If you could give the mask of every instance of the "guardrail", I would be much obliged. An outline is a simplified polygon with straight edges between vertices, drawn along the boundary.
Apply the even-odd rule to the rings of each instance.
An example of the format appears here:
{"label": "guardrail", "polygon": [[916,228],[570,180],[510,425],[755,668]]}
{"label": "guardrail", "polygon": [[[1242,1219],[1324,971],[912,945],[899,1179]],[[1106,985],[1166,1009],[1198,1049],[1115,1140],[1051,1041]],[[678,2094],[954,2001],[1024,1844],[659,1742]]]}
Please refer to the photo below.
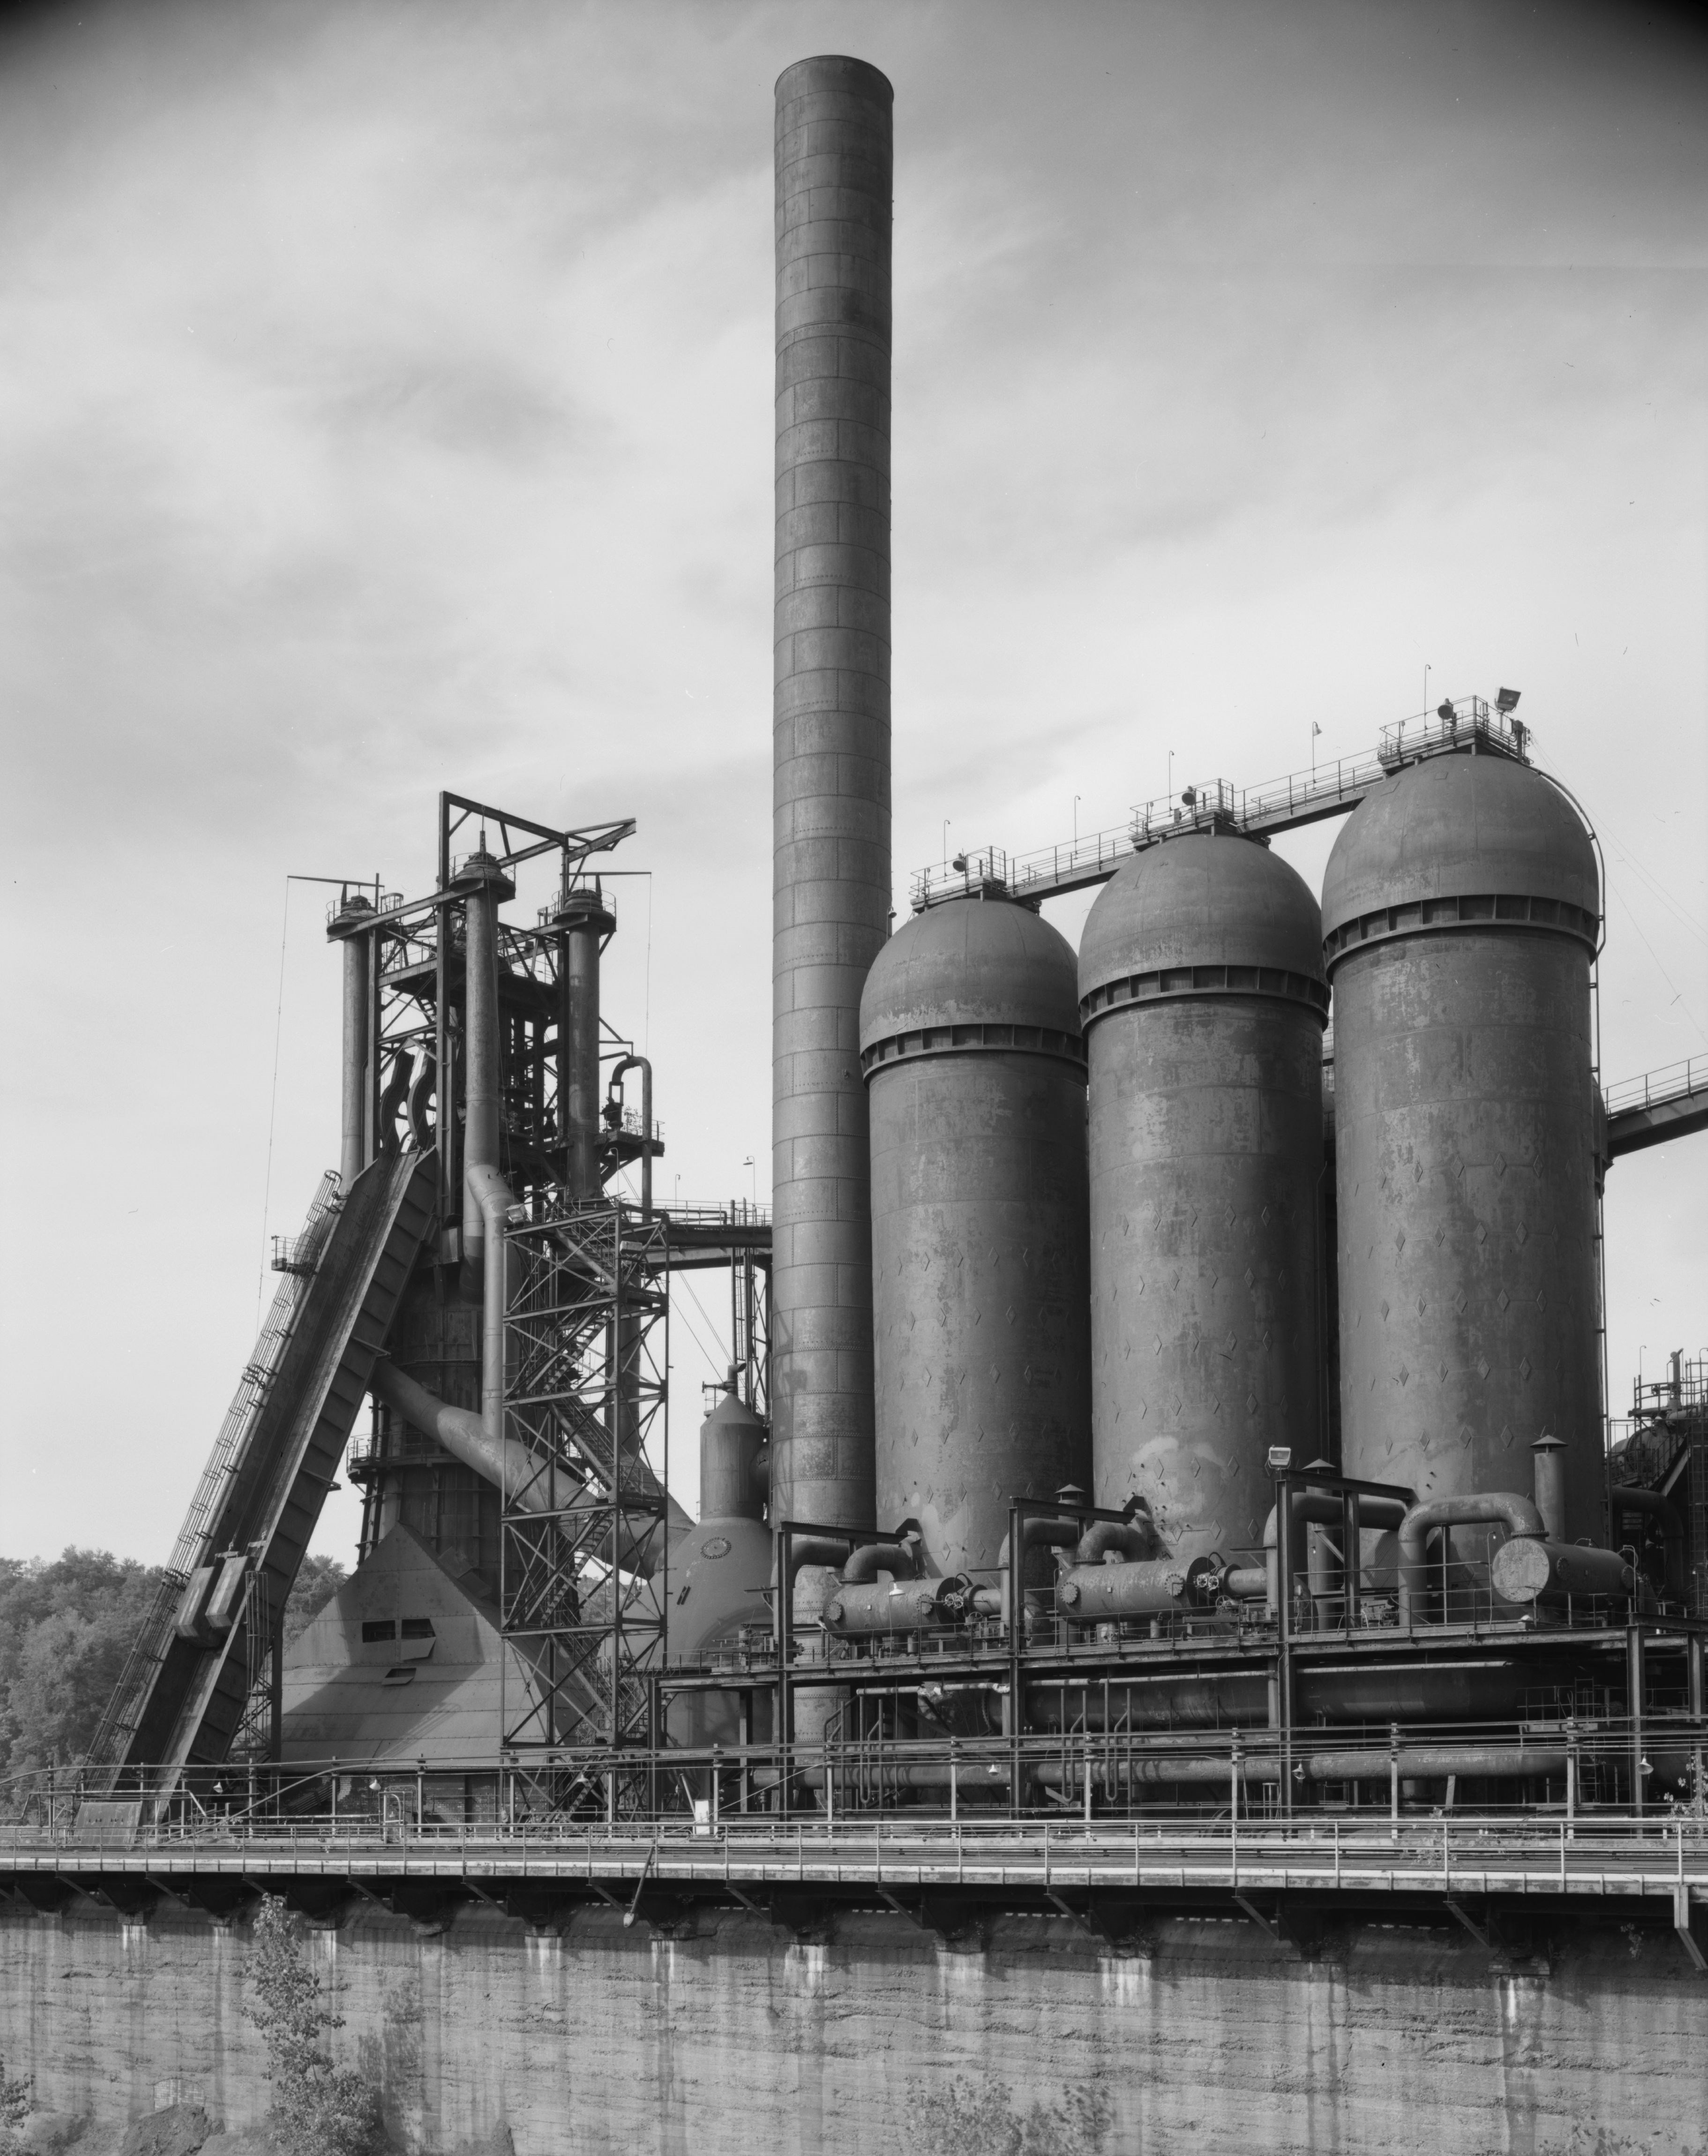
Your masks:
{"label": "guardrail", "polygon": [[1708,1056],[1696,1056],[1618,1083],[1606,1089],[1603,1098],[1608,1116],[1666,1105],[1698,1093],[1708,1092]]}

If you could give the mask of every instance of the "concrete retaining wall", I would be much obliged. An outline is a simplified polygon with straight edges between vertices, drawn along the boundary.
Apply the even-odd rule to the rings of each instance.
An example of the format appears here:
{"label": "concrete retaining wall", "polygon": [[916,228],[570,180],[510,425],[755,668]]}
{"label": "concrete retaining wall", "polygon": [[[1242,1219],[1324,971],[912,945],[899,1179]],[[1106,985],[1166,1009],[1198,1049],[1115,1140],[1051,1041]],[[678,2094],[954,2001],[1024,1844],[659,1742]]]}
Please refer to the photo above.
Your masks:
{"label": "concrete retaining wall", "polygon": [[[409,2151],[450,2151],[509,2125],[518,2156],[884,2156],[926,2139],[936,2156],[1009,2150],[1251,2156],[1253,2151],[1406,2156],[1708,2156],[1708,1981],[1693,1975],[1670,1933],[1601,1928],[1553,1944],[1548,1974],[1507,1974],[1471,1938],[1432,1929],[1364,1927],[1308,1964],[1244,1922],[1192,1919],[1164,1922],[1149,1958],[1112,1956],[1067,1920],[999,1919],[982,1952],[949,1952],[900,1917],[841,1918],[823,1945],[801,1945],[754,1917],[707,1915],[696,1935],[664,1938],[608,1912],[578,1916],[567,1935],[536,1936],[494,1910],[466,1909],[444,1933],[424,1934],[376,1907],[309,1938],[322,1972],[341,1985],[342,2052],[381,2082],[394,2141]],[[41,2106],[109,2123],[177,2102],[198,2103],[235,2128],[259,2121],[268,2101],[259,2045],[240,2013],[248,1934],[164,1903],[146,1925],[78,1901],[59,1916],[0,1917],[0,2044],[8,2073],[33,2072]]]}

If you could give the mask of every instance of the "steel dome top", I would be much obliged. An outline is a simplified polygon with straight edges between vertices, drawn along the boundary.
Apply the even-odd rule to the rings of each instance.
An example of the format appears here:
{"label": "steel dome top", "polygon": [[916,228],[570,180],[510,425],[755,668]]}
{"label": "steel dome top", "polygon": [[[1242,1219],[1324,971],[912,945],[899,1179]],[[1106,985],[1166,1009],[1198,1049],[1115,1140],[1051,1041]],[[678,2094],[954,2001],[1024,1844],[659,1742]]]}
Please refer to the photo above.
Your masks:
{"label": "steel dome top", "polygon": [[1016,1025],[1039,1028],[1078,1038],[1080,1028],[1075,955],[1064,937],[1030,909],[1000,898],[956,900],[929,907],[901,927],[879,952],[868,976],[859,1009],[861,1050],[906,1032],[951,1025]]}
{"label": "steel dome top", "polygon": [[1259,843],[1232,834],[1198,834],[1172,839],[1147,848],[1123,866],[1100,894],[1086,920],[1078,963],[1081,998],[1117,980],[1172,968],[1222,966],[1263,968],[1323,982],[1321,917],[1310,889],[1293,868]]}
{"label": "steel dome top", "polygon": [[1374,787],[1348,820],[1330,856],[1324,884],[1323,930],[1326,937],[1346,923],[1386,907],[1431,900],[1485,896],[1537,898],[1567,903],[1598,918],[1602,905],[1594,845],[1577,810],[1556,786],[1537,772],[1502,756],[1459,753],[1431,757]]}

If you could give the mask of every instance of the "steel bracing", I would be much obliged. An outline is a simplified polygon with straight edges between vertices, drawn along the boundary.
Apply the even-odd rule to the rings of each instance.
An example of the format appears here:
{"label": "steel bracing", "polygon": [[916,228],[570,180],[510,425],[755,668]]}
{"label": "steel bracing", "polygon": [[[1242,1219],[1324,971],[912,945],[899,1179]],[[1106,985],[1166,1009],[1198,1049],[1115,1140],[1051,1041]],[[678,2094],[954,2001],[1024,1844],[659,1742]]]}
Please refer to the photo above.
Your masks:
{"label": "steel bracing", "polygon": [[519,1211],[508,1232],[511,1286],[507,1316],[506,1425],[535,1463],[528,1477],[508,1493],[502,1516],[500,1592],[504,1635],[529,1676],[519,1698],[507,1686],[501,1741],[506,1751],[529,1753],[594,1743],[615,1749],[649,1743],[654,1735],[653,1681],[663,1666],[667,1631],[668,1457],[668,1222],[620,1201],[552,1199]]}

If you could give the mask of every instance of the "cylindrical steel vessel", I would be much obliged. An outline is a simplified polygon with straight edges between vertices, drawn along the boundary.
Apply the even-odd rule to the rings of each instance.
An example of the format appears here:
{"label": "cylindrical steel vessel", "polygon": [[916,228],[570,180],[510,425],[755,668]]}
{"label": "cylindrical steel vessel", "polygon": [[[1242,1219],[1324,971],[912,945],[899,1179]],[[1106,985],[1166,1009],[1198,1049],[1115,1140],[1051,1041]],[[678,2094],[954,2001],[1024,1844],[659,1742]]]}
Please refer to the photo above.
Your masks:
{"label": "cylindrical steel vessel", "polygon": [[766,1493],[767,1431],[764,1424],[732,1390],[725,1394],[702,1423],[700,1437],[700,1512],[701,1519],[743,1517],[757,1521],[763,1518]]}
{"label": "cylindrical steel vessel", "polygon": [[1380,783],[1353,814],[1331,854],[1325,880],[1324,935],[1336,1013],[1336,1155],[1343,1450],[1349,1475],[1411,1485],[1421,1498],[1529,1486],[1531,1445],[1546,1432],[1562,1440],[1567,1537],[1598,1532],[1601,1483],[1595,1174],[1596,1100],[1591,1065],[1590,966],[1598,933],[1599,882],[1593,843],[1572,804],[1540,774],[1502,755],[1461,752],[1433,757]]}
{"label": "cylindrical steel vessel", "polygon": [[343,942],[341,1136],[341,1183],[346,1194],[367,1163],[371,1094],[368,1070],[372,1018],[370,965],[372,940],[368,932],[374,910],[367,898],[357,893],[347,895],[329,928],[329,936]]}
{"label": "cylindrical steel vessel", "polygon": [[[450,889],[464,896],[465,959],[464,1009],[465,1042],[464,1158],[465,1169],[500,1168],[504,1115],[503,1048],[499,999],[498,906],[513,896],[515,887],[494,857],[480,850],[468,857],[452,880]],[[463,1240],[465,1256],[484,1246],[486,1229],[478,1200],[466,1178],[463,1199]]]}
{"label": "cylindrical steel vessel", "polygon": [[571,1197],[582,1200],[598,1198],[603,1188],[598,1147],[601,1106],[600,960],[604,942],[615,929],[615,918],[598,886],[577,886],[562,893],[553,921],[564,932],[559,1114],[566,1144],[566,1182]]}
{"label": "cylindrical steel vessel", "polygon": [[928,908],[892,937],[871,969],[860,1011],[861,1057],[869,1091],[877,1423],[876,1484],[880,1525],[918,1520],[931,1575],[967,1572],[991,1584],[1013,1496],[1048,1497],[1064,1482],[1085,1483],[1090,1462],[1084,1080],[1073,951],[1057,932],[1026,908],[1000,900],[962,900]]}
{"label": "cylindrical steel vessel", "polygon": [[776,85],[777,445],[774,776],[772,1418],[776,1517],[867,1527],[873,1507],[870,1264],[866,1108],[858,1058],[858,1013],[863,978],[884,941],[890,903],[890,464],[891,85],[875,69],[853,59],[823,56],[789,67]]}
{"label": "cylindrical steel vessel", "polygon": [[1119,872],[1093,906],[1082,938],[1078,978],[1090,1070],[1090,1246],[1094,1492],[1101,1507],[1142,1495],[1177,1558],[1258,1549],[1273,1493],[1264,1470],[1268,1447],[1285,1444],[1301,1465],[1317,1452],[1320,1338],[1319,1212],[1323,1169],[1321,1040],[1326,1005],[1318,907],[1300,877],[1261,844],[1234,835],[1189,834],[1147,848]]}

